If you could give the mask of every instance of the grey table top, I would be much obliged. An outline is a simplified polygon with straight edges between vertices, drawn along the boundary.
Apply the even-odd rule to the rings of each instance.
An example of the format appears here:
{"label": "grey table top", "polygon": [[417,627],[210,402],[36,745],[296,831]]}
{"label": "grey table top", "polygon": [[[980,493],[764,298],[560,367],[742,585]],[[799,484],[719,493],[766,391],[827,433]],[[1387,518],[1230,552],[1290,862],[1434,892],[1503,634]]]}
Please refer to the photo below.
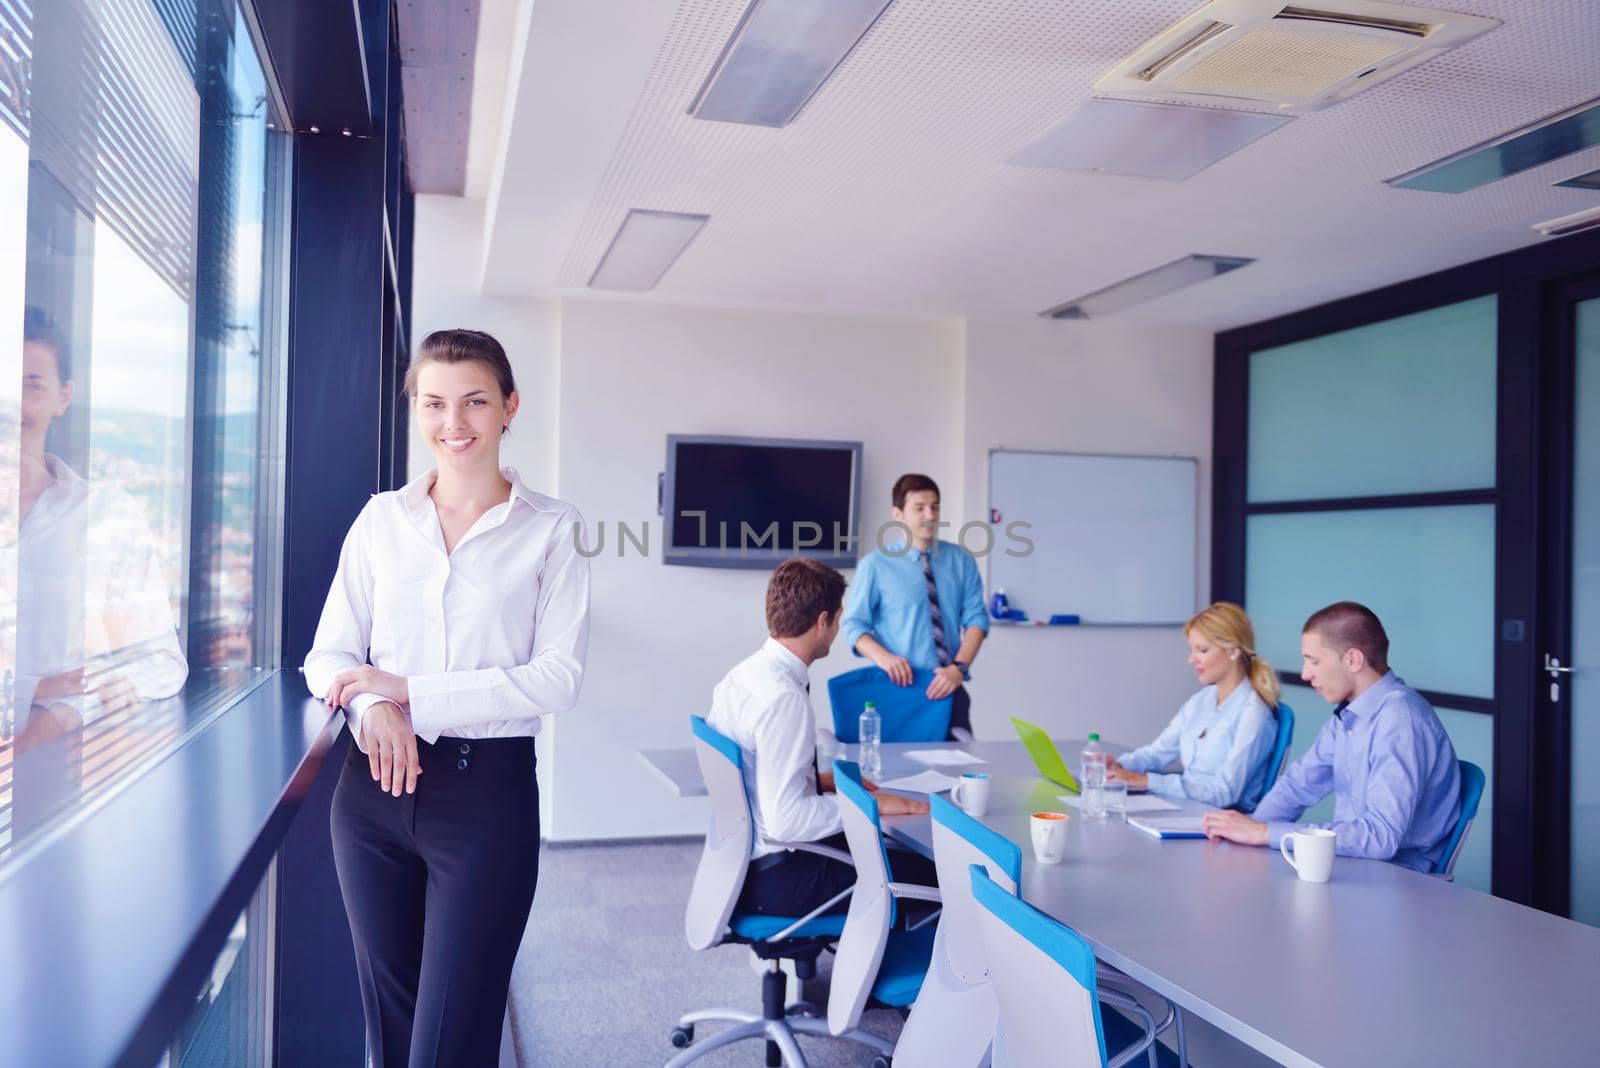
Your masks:
{"label": "grey table top", "polygon": [[[985,823],[1019,844],[1024,852],[1023,897],[1084,935],[1100,958],[1264,1054],[1289,1065],[1483,1065],[1595,1063],[1589,1032],[1600,978],[1600,930],[1377,861],[1338,857],[1330,883],[1303,884],[1275,850],[1196,840],[1156,840],[1115,820],[1092,820],[1059,802],[1060,788],[1040,778],[1018,742],[964,744],[996,778]],[[1028,815],[1046,808],[1069,812],[1067,857],[1061,865],[1040,865],[1032,858]],[[926,816],[884,818],[886,834],[931,855],[931,824]],[[921,769],[902,753],[925,745],[885,746],[884,779]]]}

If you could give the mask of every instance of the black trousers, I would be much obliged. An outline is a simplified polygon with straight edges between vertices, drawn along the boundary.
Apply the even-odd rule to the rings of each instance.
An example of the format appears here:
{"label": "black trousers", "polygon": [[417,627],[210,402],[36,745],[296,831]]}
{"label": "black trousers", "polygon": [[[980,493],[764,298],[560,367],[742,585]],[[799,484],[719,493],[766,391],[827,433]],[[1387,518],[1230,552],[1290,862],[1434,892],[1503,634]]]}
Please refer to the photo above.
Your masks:
{"label": "black trousers", "polygon": [[963,684],[952,695],[951,719],[950,723],[951,731],[947,736],[947,740],[956,740],[953,729],[959,727],[971,732],[971,721],[970,717],[971,701],[970,695]]}
{"label": "black trousers", "polygon": [[[851,865],[813,853],[795,851],[769,855],[752,861],[736,909],[740,911],[790,917],[803,916],[855,884],[855,868]],[[908,851],[892,848],[888,852],[892,881],[937,886],[937,874],[933,861]],[[848,852],[849,848],[845,835],[841,833],[815,843]],[[828,914],[848,912],[849,897],[828,910]]]}
{"label": "black trousers", "polygon": [[393,797],[372,779],[368,758],[353,744],[335,791],[330,817],[336,868],[354,940],[368,1046],[378,1068],[430,1068],[434,1065],[495,1068],[512,967],[530,912],[537,880],[539,815],[533,737],[470,740],[442,736],[436,745],[418,740],[422,771],[415,794]]}

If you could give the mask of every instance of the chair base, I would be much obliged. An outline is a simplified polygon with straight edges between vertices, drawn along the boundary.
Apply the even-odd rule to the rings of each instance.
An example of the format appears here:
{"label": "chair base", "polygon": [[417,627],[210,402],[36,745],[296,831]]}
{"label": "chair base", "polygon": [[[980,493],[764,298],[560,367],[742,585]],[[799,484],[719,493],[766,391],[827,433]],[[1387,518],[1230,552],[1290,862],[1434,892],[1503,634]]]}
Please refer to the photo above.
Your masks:
{"label": "chair base", "polygon": [[[815,1006],[803,1001],[785,1004],[787,975],[774,968],[763,975],[763,1014],[725,1008],[699,1010],[683,1015],[672,1033],[672,1042],[683,1051],[668,1062],[666,1068],[681,1068],[724,1046],[747,1039],[764,1039],[767,1044],[767,1064],[774,1067],[807,1068],[807,1062],[795,1038],[796,1034],[831,1035],[826,1019],[817,1017]],[[879,1054],[886,1066],[894,1051],[895,1044],[856,1027],[836,1037],[866,1045]],[[694,1044],[695,1024],[723,1021],[733,1024]]]}

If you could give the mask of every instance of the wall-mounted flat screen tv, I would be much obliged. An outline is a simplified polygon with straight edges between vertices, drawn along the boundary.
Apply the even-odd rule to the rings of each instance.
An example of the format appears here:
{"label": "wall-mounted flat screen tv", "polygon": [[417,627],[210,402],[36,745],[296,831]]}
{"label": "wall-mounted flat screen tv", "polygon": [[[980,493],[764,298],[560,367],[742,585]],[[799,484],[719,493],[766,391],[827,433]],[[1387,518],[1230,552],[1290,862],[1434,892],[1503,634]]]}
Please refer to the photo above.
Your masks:
{"label": "wall-mounted flat screen tv", "polygon": [[862,443],[718,436],[669,435],[662,498],[665,564],[733,568],[770,569],[791,556],[807,556],[841,568],[855,566],[860,544],[848,539],[858,536]]}

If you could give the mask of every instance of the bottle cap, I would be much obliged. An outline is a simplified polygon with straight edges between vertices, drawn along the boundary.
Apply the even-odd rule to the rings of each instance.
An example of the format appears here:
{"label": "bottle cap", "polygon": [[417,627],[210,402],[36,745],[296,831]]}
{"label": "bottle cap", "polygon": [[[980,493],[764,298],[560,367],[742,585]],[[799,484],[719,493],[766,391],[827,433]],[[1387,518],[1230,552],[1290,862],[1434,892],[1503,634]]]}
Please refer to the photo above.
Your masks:
{"label": "bottle cap", "polygon": [[875,711],[875,702],[871,701],[867,701],[865,704],[865,709]]}
{"label": "bottle cap", "polygon": [[1088,741],[1099,741],[1100,737],[1098,733],[1092,732],[1088,734]]}

